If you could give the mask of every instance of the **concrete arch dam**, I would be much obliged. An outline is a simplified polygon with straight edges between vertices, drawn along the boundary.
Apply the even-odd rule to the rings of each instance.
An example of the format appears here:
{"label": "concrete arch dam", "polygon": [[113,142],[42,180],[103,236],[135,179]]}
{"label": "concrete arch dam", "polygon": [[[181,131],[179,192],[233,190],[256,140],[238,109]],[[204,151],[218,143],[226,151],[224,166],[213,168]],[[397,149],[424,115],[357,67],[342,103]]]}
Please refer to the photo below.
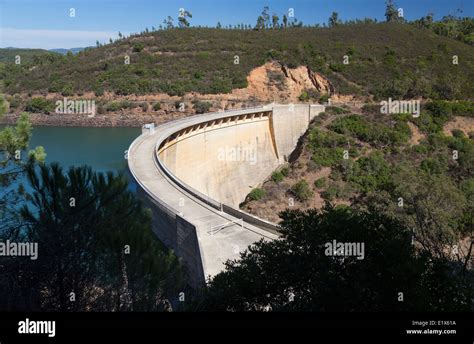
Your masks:
{"label": "concrete arch dam", "polygon": [[259,185],[280,165],[285,162],[295,148],[300,137],[306,130],[311,120],[325,110],[323,105],[272,105],[263,107],[193,116],[159,125],[156,129],[145,130],[131,145],[128,151],[129,170],[139,185],[138,194],[152,210],[153,231],[164,244],[173,249],[182,260],[187,268],[192,285],[197,286],[205,282],[206,278],[211,277],[223,270],[225,261],[238,258],[240,253],[253,243],[262,239],[271,240],[278,237],[276,225],[239,210],[239,205],[251,190]]}

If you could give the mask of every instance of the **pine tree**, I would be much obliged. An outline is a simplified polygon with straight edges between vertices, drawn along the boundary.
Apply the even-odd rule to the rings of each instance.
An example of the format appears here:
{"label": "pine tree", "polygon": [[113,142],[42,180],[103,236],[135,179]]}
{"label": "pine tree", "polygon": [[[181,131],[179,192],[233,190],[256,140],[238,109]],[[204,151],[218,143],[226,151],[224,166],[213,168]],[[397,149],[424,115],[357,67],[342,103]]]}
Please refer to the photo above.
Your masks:
{"label": "pine tree", "polygon": [[330,27],[334,27],[340,24],[340,20],[338,18],[338,13],[333,11],[328,21],[328,26]]}
{"label": "pine tree", "polygon": [[398,15],[398,11],[394,2],[394,0],[387,0],[386,3],[386,9],[385,13],[386,21],[389,22],[396,22],[400,21],[400,19]]}
{"label": "pine tree", "polygon": [[178,24],[179,28],[185,28],[190,26],[190,24],[187,18],[192,18],[192,14],[188,11],[184,10],[178,17]]}

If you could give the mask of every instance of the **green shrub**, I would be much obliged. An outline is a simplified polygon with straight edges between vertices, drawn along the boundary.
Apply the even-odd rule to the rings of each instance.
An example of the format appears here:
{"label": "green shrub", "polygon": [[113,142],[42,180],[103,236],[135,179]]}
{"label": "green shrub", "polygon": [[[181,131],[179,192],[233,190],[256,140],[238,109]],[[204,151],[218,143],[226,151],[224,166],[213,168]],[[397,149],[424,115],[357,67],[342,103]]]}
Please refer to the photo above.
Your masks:
{"label": "green shrub", "polygon": [[142,110],[143,112],[147,112],[148,110],[148,104],[147,102],[143,102],[139,104],[139,106]]}
{"label": "green shrub", "polygon": [[337,148],[324,148],[316,149],[312,156],[312,160],[317,164],[323,166],[330,167],[343,160],[344,154],[344,148],[335,147]]}
{"label": "green shrub", "polygon": [[402,120],[400,120],[395,123],[394,129],[390,130],[390,136],[389,136],[392,143],[397,144],[407,143],[411,136],[411,130],[409,126],[406,121]]}
{"label": "green shrub", "polygon": [[279,56],[279,52],[273,49],[266,51],[265,56],[266,56],[266,60],[273,60],[278,59]]}
{"label": "green shrub", "polygon": [[313,153],[312,158],[313,161],[320,166],[331,166],[339,162],[343,159],[344,152],[347,148],[347,142],[352,143],[352,141],[341,135],[331,132],[324,132],[317,128],[313,128],[308,135],[310,149]]}
{"label": "green shrub", "polygon": [[127,100],[122,100],[124,101],[114,101],[108,102],[105,106],[105,110],[108,111],[113,112],[118,111],[122,109],[130,109],[136,107],[141,106],[141,104],[136,105],[132,102]]}
{"label": "green shrub", "polygon": [[325,108],[325,112],[327,112],[329,114],[339,115],[340,114],[344,114],[348,112],[346,109],[340,107],[334,106],[328,106]]}
{"label": "green shrub", "polygon": [[296,183],[291,187],[291,192],[301,201],[305,201],[309,199],[313,196],[313,192],[310,188],[308,182],[307,184],[306,180],[302,179]]}
{"label": "green shrub", "polygon": [[63,85],[64,87],[64,82],[60,80],[54,79],[52,80],[51,80],[48,86],[48,92],[54,93],[57,92],[61,92]]}
{"label": "green shrub", "polygon": [[101,86],[95,86],[93,90],[96,97],[99,97],[104,95],[104,88]]}
{"label": "green shrub", "polygon": [[[10,97],[7,99],[9,104],[10,109],[15,109],[19,108],[22,103],[22,100],[20,95],[18,94],[16,94],[12,97]],[[1,114],[1,110],[0,112]]]}
{"label": "green shrub", "polygon": [[460,187],[466,198],[470,203],[470,204],[474,204],[474,178],[470,178],[461,182]]}
{"label": "green shrub", "polygon": [[195,71],[193,75],[195,79],[200,80],[203,78],[204,74],[204,73],[200,71]]}
{"label": "green shrub", "polygon": [[282,171],[274,171],[271,176],[272,181],[274,181],[276,183],[281,183],[279,182],[283,181],[284,177],[282,173],[280,172]]}
{"label": "green shrub", "polygon": [[118,111],[120,109],[120,105],[118,101],[114,101],[107,103],[105,107],[106,111]]}
{"label": "green shrub", "polygon": [[208,112],[211,107],[212,107],[212,103],[203,101],[198,101],[194,103],[193,107],[196,113],[198,114],[202,114]]}
{"label": "green shrub", "polygon": [[61,94],[66,97],[69,96],[73,95],[73,86],[70,84],[65,85],[62,89]]}
{"label": "green shrub", "polygon": [[437,117],[451,117],[453,113],[451,103],[446,101],[436,100],[437,101],[433,101],[426,104],[425,107],[431,114]]}
{"label": "green shrub", "polygon": [[122,109],[129,109],[140,106],[140,104],[136,104],[130,101],[126,100],[123,100],[119,102],[121,110]]}
{"label": "green shrub", "polygon": [[25,110],[32,113],[44,113],[48,114],[54,111],[55,106],[54,105],[53,101],[40,97],[36,97],[29,100],[27,104]]}
{"label": "green shrub", "polygon": [[364,141],[368,141],[370,136],[372,135],[372,129],[370,125],[366,119],[358,115],[352,115],[345,117],[336,119],[331,125],[330,129],[340,134],[347,135],[354,135],[358,138]]}
{"label": "green shrub", "polygon": [[332,200],[338,197],[338,188],[333,184],[332,184],[328,186],[328,187],[325,191],[321,193],[321,197],[325,200],[331,201]]}
{"label": "green shrub", "polygon": [[444,161],[440,156],[436,159],[430,157],[425,159],[420,163],[420,169],[430,174],[440,174],[444,173],[447,170],[448,166],[446,161]]}
{"label": "green shrub", "polygon": [[465,116],[474,117],[474,102],[472,101],[457,101],[451,103],[452,114],[455,116]]}
{"label": "green shrub", "polygon": [[301,101],[305,101],[309,99],[308,93],[306,91],[302,91],[302,92],[298,98]]}
{"label": "green shrub", "polygon": [[453,136],[457,138],[461,138],[465,136],[464,132],[461,130],[457,129],[453,129],[451,132]]}
{"label": "green shrub", "polygon": [[426,112],[422,112],[420,116],[417,118],[413,119],[413,122],[417,125],[420,130],[421,131],[428,134],[437,133],[441,131],[444,124],[444,121],[443,121],[435,120],[430,113]]}
{"label": "green shrub", "polygon": [[395,121],[393,128],[381,123],[373,123],[358,115],[350,115],[345,117],[336,119],[329,128],[340,134],[347,135],[351,135],[362,141],[375,144],[401,144],[407,142],[411,135],[410,129],[407,123],[402,120]]}
{"label": "green shrub", "polygon": [[320,148],[333,148],[342,146],[347,145],[348,140],[350,142],[353,140],[349,140],[342,135],[337,134],[332,132],[325,132],[317,128],[313,128],[309,133],[308,137],[309,145],[313,151]]}
{"label": "green shrub", "polygon": [[290,171],[288,167],[286,166],[284,167],[280,170],[280,171],[283,176],[286,177],[288,176]]}
{"label": "green shrub", "polygon": [[424,107],[424,111],[420,114],[422,115],[413,121],[419,126],[420,130],[426,133],[434,133],[441,132],[445,124],[455,116],[474,116],[474,102],[465,101],[453,102],[438,100],[427,103]]}
{"label": "green shrub", "polygon": [[375,191],[388,183],[391,179],[391,170],[382,153],[380,152],[373,152],[369,156],[361,158],[355,162],[350,172],[347,176],[347,180],[348,180],[361,191],[366,192]]}
{"label": "green shrub", "polygon": [[158,103],[154,103],[153,106],[153,110],[155,111],[159,111],[161,108],[161,103],[157,102]]}
{"label": "green shrub", "polygon": [[326,185],[326,179],[327,178],[323,177],[318,179],[314,182],[315,187],[319,189],[320,188],[324,188]]}
{"label": "green shrub", "polygon": [[421,144],[417,145],[415,145],[411,147],[412,151],[419,154],[424,154],[428,153],[429,149],[428,146]]}
{"label": "green shrub", "polygon": [[329,95],[325,94],[323,95],[319,98],[318,102],[321,104],[327,103],[329,99]]}
{"label": "green shrub", "polygon": [[337,72],[342,72],[344,69],[345,65],[341,63],[330,63],[329,67],[332,71]]}
{"label": "green shrub", "polygon": [[314,89],[306,89],[304,90],[303,90],[298,99],[301,101],[307,101],[311,100],[316,101],[320,98],[320,93],[318,92]]}
{"label": "green shrub", "polygon": [[2,94],[0,94],[0,117],[4,114],[8,112],[10,110],[10,106],[8,98],[6,97]]}
{"label": "green shrub", "polygon": [[133,52],[140,52],[144,49],[144,45],[141,43],[135,43],[133,47]]}
{"label": "green shrub", "polygon": [[319,169],[320,167],[315,161],[311,159],[312,160],[307,161],[306,165],[308,173],[309,172],[313,172]]}
{"label": "green shrub", "polygon": [[350,197],[353,191],[353,190],[349,184],[342,181],[338,181],[330,184],[325,191],[321,193],[321,197],[325,200],[332,201],[330,200],[339,199],[346,199]]}
{"label": "green shrub", "polygon": [[248,194],[248,198],[251,200],[258,200],[262,199],[265,195],[265,190],[264,190],[260,188],[255,188]]}
{"label": "green shrub", "polygon": [[217,77],[212,80],[212,82],[210,86],[210,93],[214,94],[225,93],[229,93],[231,92],[233,87],[232,82],[233,81],[222,77]]}

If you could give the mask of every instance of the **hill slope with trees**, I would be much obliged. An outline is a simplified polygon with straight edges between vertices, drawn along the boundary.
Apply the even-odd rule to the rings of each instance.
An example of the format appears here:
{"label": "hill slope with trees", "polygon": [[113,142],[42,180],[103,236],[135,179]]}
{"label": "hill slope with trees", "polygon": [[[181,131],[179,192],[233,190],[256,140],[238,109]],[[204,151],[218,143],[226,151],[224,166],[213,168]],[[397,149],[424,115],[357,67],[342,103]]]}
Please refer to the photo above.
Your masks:
{"label": "hill slope with trees", "polygon": [[[19,66],[10,61],[2,64],[0,70],[5,93],[12,95],[16,93],[39,93],[58,92],[64,95],[81,94],[92,90],[98,97],[107,91],[119,95],[161,93],[180,96],[188,92],[197,92],[205,94],[228,93],[233,89],[247,87],[246,78],[250,71],[270,60],[275,60],[290,67],[304,65],[328,78],[339,93],[364,95],[372,94],[378,97],[420,97],[442,99],[472,99],[474,92],[474,86],[471,81],[474,77],[474,47],[456,40],[441,36],[428,29],[402,23],[387,23],[360,22],[329,27],[291,27],[260,30],[203,28],[177,28],[149,31],[127,37],[123,37],[110,44],[89,48],[75,55],[44,57],[25,61]],[[457,56],[458,64],[453,64],[453,56]]]}

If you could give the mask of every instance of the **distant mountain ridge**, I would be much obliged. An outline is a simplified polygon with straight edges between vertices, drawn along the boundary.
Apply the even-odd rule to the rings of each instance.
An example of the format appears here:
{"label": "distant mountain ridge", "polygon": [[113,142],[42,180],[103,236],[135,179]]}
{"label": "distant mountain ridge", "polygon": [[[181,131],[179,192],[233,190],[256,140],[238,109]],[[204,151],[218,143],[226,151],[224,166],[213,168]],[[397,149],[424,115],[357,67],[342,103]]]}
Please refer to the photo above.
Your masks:
{"label": "distant mountain ridge", "polygon": [[0,48],[0,62],[10,62],[14,63],[16,56],[20,56],[23,62],[32,62],[32,57],[52,54],[56,54],[67,55],[68,51],[75,55],[87,48],[85,47],[68,48],[44,49],[24,48],[8,47]]}
{"label": "distant mountain ridge", "polygon": [[77,54],[87,48],[85,47],[75,47],[77,48],[72,48],[66,49],[68,48],[63,48],[49,49],[48,51],[59,53],[63,55],[65,55],[69,52],[73,53],[71,54]]}
{"label": "distant mountain ridge", "polygon": [[57,53],[43,49],[16,48],[14,47],[7,47],[5,48],[0,48],[0,62],[9,63],[7,62],[14,63],[17,56],[20,56],[22,63],[26,62],[29,63],[33,61],[33,56],[52,55],[56,55]]}

